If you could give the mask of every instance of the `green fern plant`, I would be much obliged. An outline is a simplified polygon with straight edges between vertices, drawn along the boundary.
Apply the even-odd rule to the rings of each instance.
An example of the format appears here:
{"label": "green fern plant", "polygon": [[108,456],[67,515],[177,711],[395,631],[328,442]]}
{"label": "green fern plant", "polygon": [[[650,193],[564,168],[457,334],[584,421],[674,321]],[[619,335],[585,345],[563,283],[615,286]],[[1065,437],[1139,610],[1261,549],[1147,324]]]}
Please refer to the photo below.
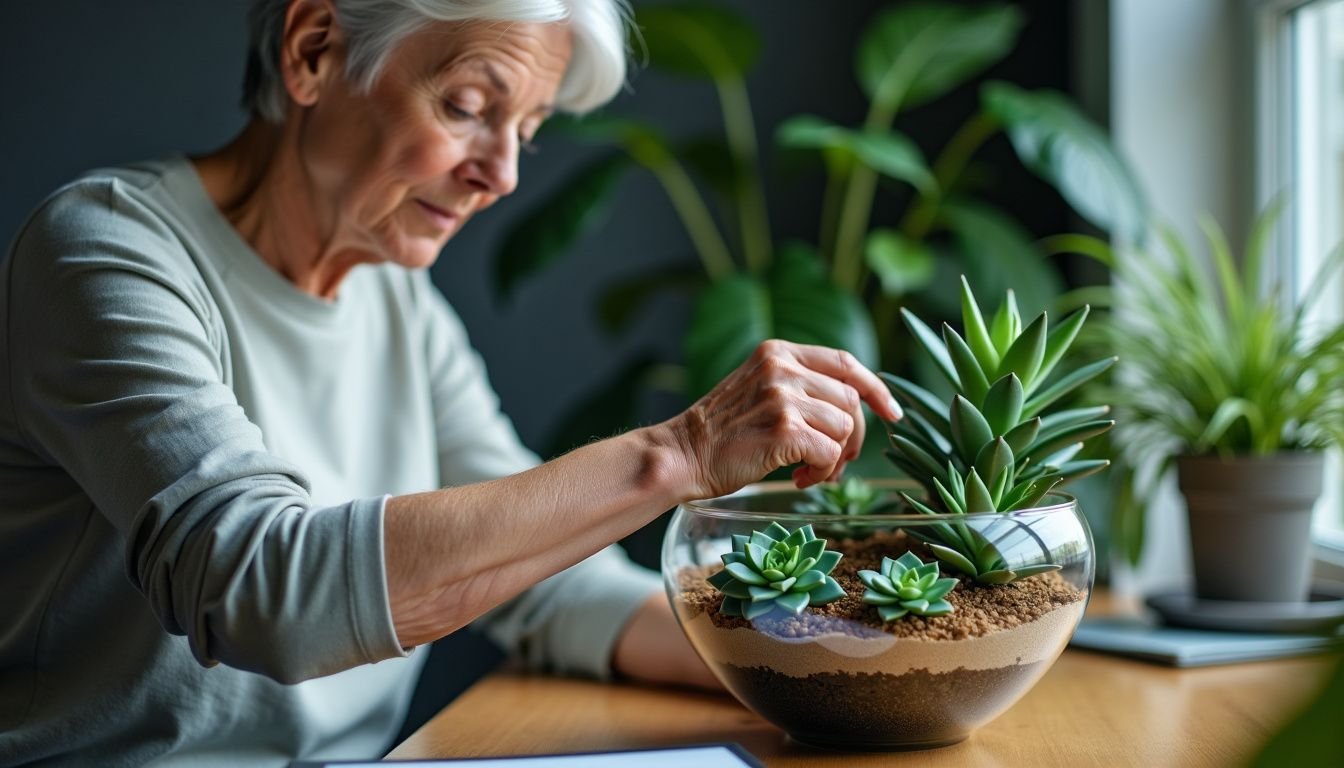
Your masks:
{"label": "green fern plant", "polygon": [[939,566],[937,562],[924,563],[912,553],[907,552],[895,560],[884,556],[879,571],[860,570],[857,575],[867,588],[862,598],[862,602],[876,606],[879,614],[884,621],[891,621],[912,614],[928,617],[942,616],[952,612],[954,608],[944,597],[959,583],[956,578],[939,578]]}
{"label": "green fern plant", "polygon": [[1117,308],[1089,341],[1117,351],[1124,360],[1116,378],[1092,393],[1095,399],[1114,404],[1123,423],[1111,440],[1119,469],[1112,524],[1130,562],[1137,565],[1143,552],[1148,501],[1180,455],[1263,456],[1283,451],[1317,451],[1344,445],[1344,324],[1312,322],[1312,313],[1344,265],[1344,248],[1337,247],[1308,279],[1306,292],[1296,298],[1285,285],[1268,283],[1263,272],[1270,238],[1283,209],[1279,200],[1262,211],[1251,227],[1241,259],[1234,257],[1223,229],[1208,215],[1199,219],[1204,241],[1201,254],[1165,223],[1154,226],[1161,245],[1122,248],[1118,253],[1106,241],[1084,236],[1060,237],[1058,251],[1088,255],[1113,269],[1119,279],[1115,292],[1099,297]]}
{"label": "green fern plant", "polygon": [[764,531],[754,531],[749,535],[733,535],[733,551],[722,555],[724,569],[706,580],[724,595],[719,611],[721,615],[755,619],[775,611],[797,615],[806,607],[826,604],[844,596],[844,589],[829,574],[842,557],[841,553],[826,550],[827,541],[815,535],[811,525],[804,525],[791,532],[773,521]]}
{"label": "green fern plant", "polygon": [[[907,418],[891,426],[889,459],[927,491],[925,501],[903,494],[907,502],[920,513],[964,515],[1031,509],[1058,485],[1104,469],[1108,460],[1076,460],[1084,442],[1112,428],[1107,406],[1048,412],[1059,400],[1112,366],[1117,358],[1105,358],[1052,377],[1089,314],[1084,305],[1051,329],[1045,311],[1024,328],[1011,289],[988,324],[965,277],[961,281],[961,300],[965,338],[945,322],[940,337],[911,312],[901,311],[907,327],[955,391],[950,404],[907,379],[886,373],[880,374],[907,412]],[[982,583],[1002,584],[1059,567],[1049,563],[1011,568],[995,544],[965,522],[939,523],[911,533],[927,541],[938,559]]]}

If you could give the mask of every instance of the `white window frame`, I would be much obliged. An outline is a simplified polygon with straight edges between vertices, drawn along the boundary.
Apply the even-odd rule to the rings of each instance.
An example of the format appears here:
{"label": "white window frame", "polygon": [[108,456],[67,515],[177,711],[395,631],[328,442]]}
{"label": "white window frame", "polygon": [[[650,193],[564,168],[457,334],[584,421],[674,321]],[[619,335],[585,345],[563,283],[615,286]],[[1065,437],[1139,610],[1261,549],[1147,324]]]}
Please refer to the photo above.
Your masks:
{"label": "white window frame", "polygon": [[[1295,175],[1299,131],[1296,124],[1294,37],[1291,14],[1317,0],[1245,0],[1250,37],[1254,52],[1254,104],[1253,147],[1255,162],[1254,209],[1261,210],[1280,194],[1297,186]],[[1317,511],[1313,533],[1317,577],[1344,580],[1344,458],[1335,450],[1328,459],[1326,489]],[[1299,214],[1291,214],[1275,233],[1266,267],[1274,272],[1274,276],[1301,290],[1303,283],[1311,278],[1310,270],[1302,269],[1297,240]]]}

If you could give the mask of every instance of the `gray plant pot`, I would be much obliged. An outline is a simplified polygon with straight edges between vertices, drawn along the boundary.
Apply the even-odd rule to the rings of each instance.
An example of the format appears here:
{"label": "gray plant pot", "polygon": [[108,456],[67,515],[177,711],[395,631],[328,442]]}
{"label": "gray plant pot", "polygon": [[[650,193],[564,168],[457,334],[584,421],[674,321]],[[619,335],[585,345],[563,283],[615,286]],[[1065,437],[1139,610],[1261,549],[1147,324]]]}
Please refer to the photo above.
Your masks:
{"label": "gray plant pot", "polygon": [[1185,456],[1177,459],[1179,485],[1187,504],[1197,594],[1200,599],[1250,601],[1302,601],[1308,598],[1311,561],[1310,552],[1311,511],[1322,490],[1323,456],[1319,453],[1284,453],[1263,457],[1241,457],[1229,460],[1206,456]]}

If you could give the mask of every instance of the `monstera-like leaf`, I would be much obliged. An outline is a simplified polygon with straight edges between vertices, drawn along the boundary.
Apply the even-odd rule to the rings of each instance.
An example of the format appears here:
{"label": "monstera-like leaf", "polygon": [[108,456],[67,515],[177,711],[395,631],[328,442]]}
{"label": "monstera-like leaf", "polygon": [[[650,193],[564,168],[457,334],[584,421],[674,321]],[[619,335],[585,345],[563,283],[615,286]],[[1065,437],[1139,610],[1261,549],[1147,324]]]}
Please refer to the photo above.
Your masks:
{"label": "monstera-like leaf", "polygon": [[999,60],[1012,49],[1023,22],[1022,12],[1010,5],[990,5],[971,7],[950,3],[917,2],[901,4],[882,12],[868,27],[857,49],[855,65],[858,81],[877,109],[893,114],[899,108],[909,108],[941,96]]}
{"label": "monstera-like leaf", "polygon": [[714,283],[699,296],[686,342],[689,389],[693,398],[703,394],[745,360],[762,341],[773,337],[801,343],[823,345],[850,351],[864,364],[873,367],[877,360],[877,345],[870,317],[857,298],[832,284],[815,254],[808,246],[793,245],[780,248],[769,271],[762,277],[743,273]]}
{"label": "monstera-like leaf", "polygon": [[1075,210],[1095,225],[1108,230],[1120,240],[1131,243],[1143,242],[1149,216],[1145,200],[1128,166],[1118,154],[1102,129],[1090,121],[1064,95],[1046,90],[1028,91],[1005,82],[989,82],[982,89],[982,100],[985,110],[1001,122],[1023,164],[1056,188]]}

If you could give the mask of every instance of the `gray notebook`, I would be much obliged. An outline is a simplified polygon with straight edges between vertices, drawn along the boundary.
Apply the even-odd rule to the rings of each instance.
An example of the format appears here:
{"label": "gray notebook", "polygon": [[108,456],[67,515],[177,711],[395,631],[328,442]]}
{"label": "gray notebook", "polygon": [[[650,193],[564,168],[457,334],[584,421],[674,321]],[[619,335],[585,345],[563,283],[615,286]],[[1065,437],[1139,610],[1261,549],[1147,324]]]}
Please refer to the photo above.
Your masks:
{"label": "gray notebook", "polygon": [[1324,652],[1344,647],[1343,638],[1318,635],[1262,634],[1190,629],[1161,626],[1136,617],[1105,617],[1084,619],[1070,643],[1072,647],[1118,654],[1177,667],[1191,667],[1268,659]]}

